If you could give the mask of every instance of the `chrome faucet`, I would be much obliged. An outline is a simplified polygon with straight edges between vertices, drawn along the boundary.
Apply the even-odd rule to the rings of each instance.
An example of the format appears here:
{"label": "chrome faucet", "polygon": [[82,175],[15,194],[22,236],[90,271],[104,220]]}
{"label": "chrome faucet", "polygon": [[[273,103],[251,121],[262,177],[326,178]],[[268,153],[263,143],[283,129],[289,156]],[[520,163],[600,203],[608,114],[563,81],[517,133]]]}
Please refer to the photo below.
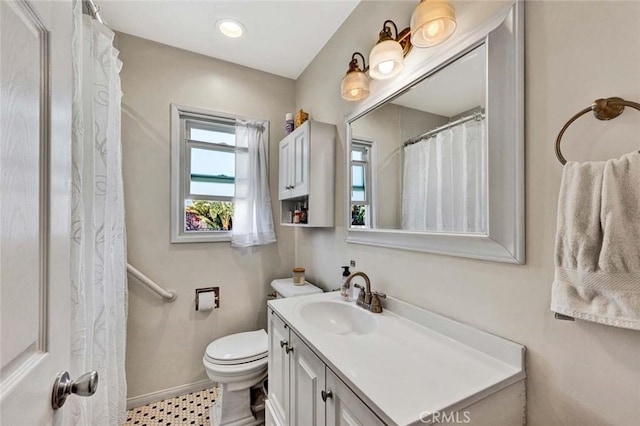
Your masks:
{"label": "chrome faucet", "polygon": [[345,283],[347,287],[349,287],[353,278],[359,276],[363,278],[365,282],[365,286],[364,288],[360,285],[354,284],[355,287],[360,289],[359,295],[356,304],[374,313],[381,313],[383,309],[380,299],[386,298],[386,294],[378,292],[371,292],[371,283],[369,277],[363,272],[355,272],[348,276]]}

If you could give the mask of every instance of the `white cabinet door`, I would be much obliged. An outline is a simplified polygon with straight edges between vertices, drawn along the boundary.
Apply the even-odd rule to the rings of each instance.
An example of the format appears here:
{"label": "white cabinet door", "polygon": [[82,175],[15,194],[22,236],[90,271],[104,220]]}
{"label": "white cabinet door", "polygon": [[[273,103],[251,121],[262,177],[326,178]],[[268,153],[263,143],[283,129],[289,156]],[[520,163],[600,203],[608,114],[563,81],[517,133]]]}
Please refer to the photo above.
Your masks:
{"label": "white cabinet door", "polygon": [[289,330],[287,325],[271,310],[269,310],[268,317],[269,354],[268,359],[268,399],[274,414],[279,424],[289,425],[289,393],[290,371],[289,353],[286,352],[289,345]]}
{"label": "white cabinet door", "polygon": [[64,409],[53,411],[51,402],[52,386],[58,372],[69,369],[70,278],[69,273],[71,145],[71,1],[0,1],[0,170],[0,425],[38,425],[63,424]]}
{"label": "white cabinet door", "polygon": [[326,426],[343,426],[369,426],[384,425],[384,423],[330,370],[326,368],[326,388],[329,395],[326,402]]}
{"label": "white cabinet door", "polygon": [[299,130],[292,134],[293,136],[293,189],[290,197],[298,197],[310,194],[309,193],[309,159],[310,123],[306,122]]}
{"label": "white cabinet door", "polygon": [[279,200],[287,199],[290,198],[291,190],[293,187],[292,171],[293,167],[292,160],[293,162],[293,145],[291,137],[287,137],[279,143],[279,187],[278,185]]}
{"label": "white cabinet door", "polygon": [[320,393],[325,390],[325,365],[294,332],[290,332],[291,348],[293,349],[290,366],[290,425],[319,426],[325,426],[325,404]]}

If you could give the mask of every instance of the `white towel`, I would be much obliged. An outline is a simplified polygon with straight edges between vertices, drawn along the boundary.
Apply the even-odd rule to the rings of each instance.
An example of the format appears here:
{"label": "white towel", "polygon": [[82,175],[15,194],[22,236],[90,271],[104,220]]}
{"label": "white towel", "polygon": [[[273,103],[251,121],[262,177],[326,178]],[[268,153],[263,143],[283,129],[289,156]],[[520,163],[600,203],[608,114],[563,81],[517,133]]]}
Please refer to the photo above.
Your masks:
{"label": "white towel", "polygon": [[618,327],[640,330],[640,153],[634,152],[615,160],[583,163],[569,162],[565,165],[559,198],[555,258],[556,269],[552,290],[551,310],[572,317]]}

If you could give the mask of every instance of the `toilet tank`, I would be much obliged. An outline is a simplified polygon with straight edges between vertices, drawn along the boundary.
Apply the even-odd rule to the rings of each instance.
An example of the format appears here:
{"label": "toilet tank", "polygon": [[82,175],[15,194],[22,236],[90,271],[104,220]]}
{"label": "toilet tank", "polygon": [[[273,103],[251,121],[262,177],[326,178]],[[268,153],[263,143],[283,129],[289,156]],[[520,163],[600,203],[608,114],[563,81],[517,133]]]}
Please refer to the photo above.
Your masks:
{"label": "toilet tank", "polygon": [[283,279],[276,279],[271,282],[271,287],[276,291],[276,298],[284,298],[315,294],[323,293],[323,290],[306,281],[304,285],[293,285],[293,278],[287,278]]}

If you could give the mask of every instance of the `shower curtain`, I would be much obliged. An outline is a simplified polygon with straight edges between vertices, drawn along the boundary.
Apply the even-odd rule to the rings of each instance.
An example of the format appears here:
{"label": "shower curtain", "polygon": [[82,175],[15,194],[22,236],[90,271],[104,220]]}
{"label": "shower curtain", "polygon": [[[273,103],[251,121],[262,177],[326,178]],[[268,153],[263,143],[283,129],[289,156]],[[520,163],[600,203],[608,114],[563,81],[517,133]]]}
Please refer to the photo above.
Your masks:
{"label": "shower curtain", "polygon": [[487,179],[486,162],[487,148],[485,119],[464,122],[404,148],[403,188],[402,193],[402,227],[406,230],[441,232],[482,233],[486,232],[487,208]]}
{"label": "shower curtain", "polygon": [[120,122],[120,107],[121,93],[119,72],[121,67],[117,51],[113,46],[114,33],[110,29],[87,16],[82,16],[82,1],[74,0],[73,55],[72,193],[71,278],[71,333],[71,376],[76,377],[90,370],[98,370],[99,382],[96,394],[90,398],[69,398],[72,424],[91,426],[121,425],[125,422],[126,406],[126,386],[124,365],[126,326],[126,245],[121,157]]}

